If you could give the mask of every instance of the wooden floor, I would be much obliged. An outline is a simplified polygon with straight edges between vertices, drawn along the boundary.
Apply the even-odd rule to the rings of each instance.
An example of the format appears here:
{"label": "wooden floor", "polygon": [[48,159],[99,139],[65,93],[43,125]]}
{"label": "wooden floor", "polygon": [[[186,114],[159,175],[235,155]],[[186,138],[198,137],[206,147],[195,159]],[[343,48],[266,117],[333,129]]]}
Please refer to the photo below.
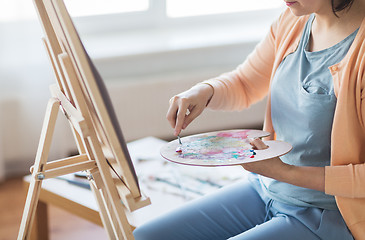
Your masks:
{"label": "wooden floor", "polygon": [[[22,178],[16,178],[14,179],[10,179],[0,184],[0,240],[13,240],[17,238],[22,213],[25,201],[25,193],[22,182]],[[50,240],[67,240],[94,239],[101,239],[99,240],[107,239],[107,236],[103,228],[99,226],[86,221],[78,217],[77,217],[55,207],[49,206],[49,214]]]}

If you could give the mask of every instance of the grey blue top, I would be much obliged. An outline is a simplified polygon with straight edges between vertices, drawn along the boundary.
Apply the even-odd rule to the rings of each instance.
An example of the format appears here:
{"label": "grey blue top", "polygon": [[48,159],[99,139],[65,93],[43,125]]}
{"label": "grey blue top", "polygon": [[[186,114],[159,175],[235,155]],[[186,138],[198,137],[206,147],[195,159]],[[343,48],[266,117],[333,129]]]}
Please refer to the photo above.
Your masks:
{"label": "grey blue top", "polygon": [[[281,157],[282,161],[288,164],[299,166],[312,166],[323,167],[330,164],[331,131],[336,101],[332,78],[329,67],[341,61],[347,53],[356,35],[357,30],[340,42],[329,48],[320,51],[308,52],[308,43],[311,32],[311,26],[316,15],[312,14],[307,22],[297,50],[286,57],[281,63],[276,72],[271,85],[271,110],[273,127],[276,133],[277,140],[282,140],[292,144],[293,148],[291,152]],[[316,207],[326,209],[337,209],[334,197],[319,191],[299,187],[261,176],[260,180],[264,190],[272,199],[289,204],[306,207]]]}

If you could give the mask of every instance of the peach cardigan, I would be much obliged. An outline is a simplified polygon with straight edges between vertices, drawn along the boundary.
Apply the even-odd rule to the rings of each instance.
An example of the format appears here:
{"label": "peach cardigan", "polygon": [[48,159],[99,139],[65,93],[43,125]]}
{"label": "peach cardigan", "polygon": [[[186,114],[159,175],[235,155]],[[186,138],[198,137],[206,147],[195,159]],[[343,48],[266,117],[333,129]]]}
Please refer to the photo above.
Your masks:
{"label": "peach cardigan", "polygon": [[[325,168],[325,192],[335,196],[337,204],[347,225],[356,239],[365,239],[365,89],[365,19],[364,19],[353,43],[347,54],[343,60],[329,68],[333,78],[335,94],[337,99],[331,138],[331,165]],[[214,87],[214,94],[208,106],[210,108],[220,110],[239,110],[246,108],[270,94],[270,83],[278,66],[287,55],[295,51],[309,16],[296,17],[287,9],[272,25],[268,34],[256,47],[254,51],[250,54],[245,62],[238,66],[235,70],[204,82]],[[272,132],[271,136],[276,136],[271,121],[270,95],[269,95],[264,127],[265,131]]]}

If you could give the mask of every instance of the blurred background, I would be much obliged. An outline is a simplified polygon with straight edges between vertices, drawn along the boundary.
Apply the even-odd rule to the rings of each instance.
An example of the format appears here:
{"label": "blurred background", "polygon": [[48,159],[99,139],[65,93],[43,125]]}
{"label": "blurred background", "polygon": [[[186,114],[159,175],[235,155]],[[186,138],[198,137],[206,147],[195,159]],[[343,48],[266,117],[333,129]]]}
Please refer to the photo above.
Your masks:
{"label": "blurred background", "polygon": [[[102,75],[108,88],[126,140],[130,141],[151,136],[171,141],[173,133],[165,117],[169,98],[197,83],[233,69],[245,59],[255,46],[266,34],[272,21],[278,17],[283,8],[283,1],[279,0],[148,0],[69,0],[65,1],[88,52]],[[33,4],[31,0],[0,0],[0,180],[29,173],[29,168],[34,161],[47,102],[50,97],[49,86],[56,82],[41,39],[43,35]],[[239,128],[256,128],[261,126],[264,118],[265,100],[241,112],[228,113],[208,111],[201,115],[182,135],[215,130]],[[54,140],[49,160],[63,157],[76,149],[69,126],[64,117],[60,114],[56,128]]]}

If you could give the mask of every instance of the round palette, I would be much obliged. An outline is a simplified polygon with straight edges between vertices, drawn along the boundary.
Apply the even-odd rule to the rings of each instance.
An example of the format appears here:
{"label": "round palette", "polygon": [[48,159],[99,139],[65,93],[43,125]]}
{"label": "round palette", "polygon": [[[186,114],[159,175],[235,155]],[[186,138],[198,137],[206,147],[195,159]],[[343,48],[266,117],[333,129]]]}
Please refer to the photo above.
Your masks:
{"label": "round palette", "polygon": [[259,137],[266,137],[270,135],[268,132],[257,130],[250,130],[245,129],[241,130],[233,130],[212,132],[194,135],[181,138],[182,145],[180,145],[178,140],[171,141],[161,148],[160,154],[166,159],[173,162],[181,164],[201,166],[221,166],[238,165],[244,163],[258,161],[281,156],[289,152],[292,148],[291,144],[281,141],[264,141],[268,148],[261,150],[254,150],[251,145],[249,139]]}

